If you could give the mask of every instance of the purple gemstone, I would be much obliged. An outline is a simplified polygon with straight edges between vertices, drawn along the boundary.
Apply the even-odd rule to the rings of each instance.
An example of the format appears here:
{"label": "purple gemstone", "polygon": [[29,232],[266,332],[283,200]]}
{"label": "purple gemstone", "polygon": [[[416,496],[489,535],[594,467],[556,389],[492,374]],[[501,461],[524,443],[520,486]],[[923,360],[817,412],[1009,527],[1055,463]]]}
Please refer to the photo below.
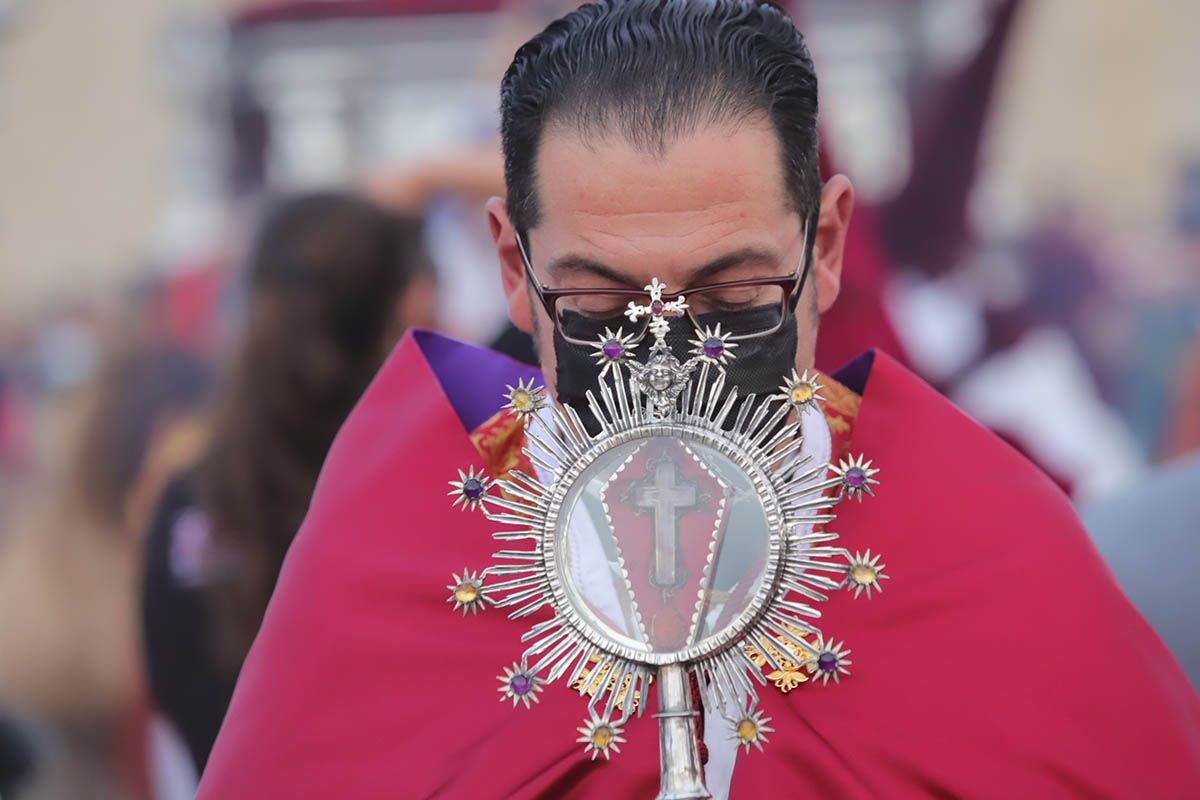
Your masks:
{"label": "purple gemstone", "polygon": [[650,307],[653,314],[662,314],[664,310],[664,305],[661,300],[656,300],[652,302]]}
{"label": "purple gemstone", "polygon": [[844,481],[847,486],[854,488],[862,488],[866,482],[866,476],[863,470],[858,467],[854,467],[846,471],[844,477]]}
{"label": "purple gemstone", "polygon": [[515,674],[510,681],[510,688],[513,693],[519,696],[522,696],[530,692],[533,687],[533,681],[528,677],[521,674]]}
{"label": "purple gemstone", "polygon": [[825,672],[833,672],[837,670],[838,664],[838,657],[831,652],[823,652],[818,658],[818,668]]}
{"label": "purple gemstone", "polygon": [[480,480],[476,478],[469,478],[463,483],[462,492],[469,500],[477,500],[484,494],[484,488]]}
{"label": "purple gemstone", "polygon": [[703,343],[703,354],[711,358],[718,358],[724,352],[725,346],[724,342],[719,337],[709,337]]}
{"label": "purple gemstone", "polygon": [[620,342],[615,339],[609,339],[603,344],[602,351],[604,356],[610,360],[617,360],[624,356],[625,352],[625,348]]}

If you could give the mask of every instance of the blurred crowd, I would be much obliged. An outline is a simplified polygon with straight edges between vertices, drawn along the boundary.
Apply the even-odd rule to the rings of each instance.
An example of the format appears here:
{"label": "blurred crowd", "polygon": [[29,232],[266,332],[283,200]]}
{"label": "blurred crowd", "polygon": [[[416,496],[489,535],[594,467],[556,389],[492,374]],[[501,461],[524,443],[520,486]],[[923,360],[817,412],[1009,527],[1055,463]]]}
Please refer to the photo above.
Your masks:
{"label": "blurred crowd", "polygon": [[[573,4],[560,0],[311,2],[180,4],[165,46],[193,88],[173,94],[192,122],[179,131],[178,189],[154,239],[130,245],[126,265],[102,280],[73,281],[66,271],[46,289],[15,298],[19,270],[0,221],[0,403],[0,797],[189,797],[336,429],[406,327],[433,327],[532,361],[530,342],[508,325],[481,204],[504,190],[495,114],[498,79],[515,46]],[[824,172],[845,171],[860,188],[842,298],[821,329],[817,367],[831,371],[866,347],[883,346],[1037,463],[1095,519],[1097,542],[1108,556],[1129,541],[1106,528],[1120,513],[1092,511],[1142,493],[1163,474],[1181,475],[1176,499],[1200,487],[1200,126],[1192,115],[1162,154],[1153,207],[1130,206],[1079,190],[1087,181],[1046,179],[1037,193],[1013,191],[993,144],[1022,81],[1012,76],[1047,14],[1037,0],[856,2],[795,3],[795,17],[808,32],[822,80]],[[0,2],[0,56],[44,22],[37,3]],[[1197,559],[1196,511],[1169,500],[1154,507],[1157,527],[1181,529],[1179,558]],[[1086,74],[1105,53],[1063,47],[1058,70]],[[1034,143],[1055,120],[1025,118],[1016,141]],[[1124,31],[1119,3],[1074,4],[1075,12],[1112,16]],[[112,201],[120,186],[76,186],[98,206]],[[64,217],[38,236],[70,239],[75,221]],[[1153,85],[1136,87],[1170,105],[1187,101]],[[0,129],[17,124],[0,90]],[[1200,15],[1181,12],[1195,31]]]}

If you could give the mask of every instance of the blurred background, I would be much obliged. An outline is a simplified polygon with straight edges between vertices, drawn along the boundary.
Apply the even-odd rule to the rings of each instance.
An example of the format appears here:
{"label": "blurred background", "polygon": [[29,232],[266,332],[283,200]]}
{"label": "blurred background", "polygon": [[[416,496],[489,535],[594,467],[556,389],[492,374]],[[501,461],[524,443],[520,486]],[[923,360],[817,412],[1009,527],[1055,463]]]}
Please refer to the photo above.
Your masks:
{"label": "blurred background", "polygon": [[[503,190],[497,130],[498,82],[516,46],[573,4],[551,0],[110,0],[0,0],[0,795],[6,798],[188,798],[223,706],[195,686],[224,698],[333,431],[403,328],[417,323],[529,358],[528,345],[508,329],[482,202]],[[823,325],[817,366],[829,372],[870,345],[887,349],[1041,466],[1072,496],[1121,582],[1194,678],[1200,652],[1186,617],[1200,597],[1162,593],[1161,571],[1200,568],[1200,315],[1200,4],[1158,0],[808,0],[790,5],[818,63],[825,172],[846,172],[860,193],[841,300]],[[245,430],[269,429],[288,443],[288,419],[312,420],[317,407],[325,424],[301,454],[264,438],[257,454],[213,469],[213,442],[243,442]],[[368,332],[344,317],[377,267],[392,276]],[[279,533],[270,543],[222,539],[222,521],[250,519],[255,504]],[[253,577],[243,607],[209,607],[202,598],[230,574]],[[329,275],[351,249],[362,268],[339,285]],[[190,729],[188,714],[207,704],[217,716]],[[186,638],[211,616],[220,635]],[[199,677],[173,653],[213,665]]]}

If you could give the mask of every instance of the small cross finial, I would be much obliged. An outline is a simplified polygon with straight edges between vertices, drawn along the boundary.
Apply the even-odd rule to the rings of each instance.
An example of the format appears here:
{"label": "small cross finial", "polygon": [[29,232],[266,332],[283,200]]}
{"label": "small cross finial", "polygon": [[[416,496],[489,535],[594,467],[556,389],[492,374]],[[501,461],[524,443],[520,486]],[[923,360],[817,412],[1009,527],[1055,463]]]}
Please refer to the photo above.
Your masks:
{"label": "small cross finial", "polygon": [[642,317],[651,316],[650,331],[659,341],[664,337],[669,329],[669,324],[665,316],[676,316],[684,313],[688,307],[685,298],[681,296],[670,302],[665,302],[661,299],[667,287],[656,276],[644,289],[650,294],[650,303],[642,305],[630,301],[625,314],[633,323],[637,323]]}

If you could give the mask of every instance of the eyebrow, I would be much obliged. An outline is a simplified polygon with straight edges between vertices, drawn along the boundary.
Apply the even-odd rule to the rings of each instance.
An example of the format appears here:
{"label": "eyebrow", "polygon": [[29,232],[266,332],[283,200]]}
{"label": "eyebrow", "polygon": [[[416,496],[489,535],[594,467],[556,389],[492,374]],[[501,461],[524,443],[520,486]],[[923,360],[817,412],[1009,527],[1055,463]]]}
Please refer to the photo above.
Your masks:
{"label": "eyebrow", "polygon": [[[634,290],[643,290],[642,281],[632,279],[610,266],[586,256],[574,254],[567,254],[553,260],[547,267],[548,272],[557,277],[563,274],[588,274]],[[691,288],[733,267],[748,264],[775,264],[778,260],[776,254],[769,250],[753,247],[746,247],[721,256],[691,271],[687,276],[684,287]]]}

